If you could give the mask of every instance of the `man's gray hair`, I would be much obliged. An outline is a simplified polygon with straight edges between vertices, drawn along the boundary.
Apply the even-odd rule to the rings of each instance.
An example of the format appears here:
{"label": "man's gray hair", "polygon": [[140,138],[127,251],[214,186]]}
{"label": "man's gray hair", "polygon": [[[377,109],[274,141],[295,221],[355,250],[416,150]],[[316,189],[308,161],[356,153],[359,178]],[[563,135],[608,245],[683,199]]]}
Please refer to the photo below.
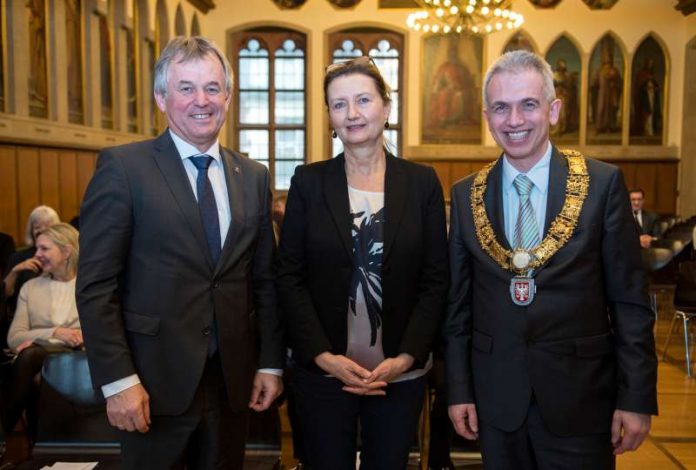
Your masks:
{"label": "man's gray hair", "polygon": [[526,71],[536,71],[541,75],[543,82],[543,94],[550,104],[556,97],[555,88],[553,82],[553,73],[551,68],[544,58],[534,53],[524,50],[518,50],[505,53],[494,63],[490,67],[485,75],[483,91],[483,101],[486,109],[488,109],[490,104],[487,95],[488,86],[494,76],[506,72],[515,74]]}
{"label": "man's gray hair", "polygon": [[225,78],[225,91],[230,94],[232,87],[232,73],[230,65],[226,57],[212,41],[206,38],[198,36],[190,37],[177,36],[170,40],[161,53],[154,68],[154,94],[166,97],[168,80],[168,71],[171,63],[174,59],[179,63],[185,63],[193,60],[202,59],[208,55],[212,55],[218,58],[224,70]]}

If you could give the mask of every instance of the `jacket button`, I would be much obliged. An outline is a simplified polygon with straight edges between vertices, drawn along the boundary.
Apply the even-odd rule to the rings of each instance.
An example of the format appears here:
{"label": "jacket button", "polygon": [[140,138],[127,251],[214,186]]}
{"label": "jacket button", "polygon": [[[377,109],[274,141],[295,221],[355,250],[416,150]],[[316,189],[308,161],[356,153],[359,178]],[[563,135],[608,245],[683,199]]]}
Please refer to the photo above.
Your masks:
{"label": "jacket button", "polygon": [[212,331],[210,327],[205,327],[202,331],[203,335],[205,336],[209,336],[210,335]]}
{"label": "jacket button", "polygon": [[219,281],[218,283],[217,281],[213,283],[212,286],[213,289],[217,289],[219,286]]}

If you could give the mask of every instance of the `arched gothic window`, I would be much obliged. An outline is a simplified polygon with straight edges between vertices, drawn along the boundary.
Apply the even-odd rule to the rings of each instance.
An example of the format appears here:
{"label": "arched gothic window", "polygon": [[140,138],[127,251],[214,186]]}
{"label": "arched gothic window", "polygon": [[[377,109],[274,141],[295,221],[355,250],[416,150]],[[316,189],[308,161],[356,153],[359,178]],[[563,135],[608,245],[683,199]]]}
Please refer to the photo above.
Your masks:
{"label": "arched gothic window", "polygon": [[307,157],[306,112],[306,38],[304,34],[292,30],[279,28],[256,28],[235,33],[232,38],[235,48],[233,66],[235,73],[235,100],[233,138],[239,150],[267,166],[271,173],[273,189],[283,191],[288,189],[296,166],[305,162]]}

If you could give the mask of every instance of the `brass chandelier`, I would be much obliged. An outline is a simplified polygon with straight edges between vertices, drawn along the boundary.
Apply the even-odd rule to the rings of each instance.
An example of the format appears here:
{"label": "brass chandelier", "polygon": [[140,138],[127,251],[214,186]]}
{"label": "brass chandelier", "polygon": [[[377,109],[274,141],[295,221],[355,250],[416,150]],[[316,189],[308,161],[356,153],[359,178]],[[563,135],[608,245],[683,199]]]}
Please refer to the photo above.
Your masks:
{"label": "brass chandelier", "polygon": [[484,35],[505,29],[510,30],[519,28],[524,23],[524,16],[511,9],[512,0],[415,0],[423,9],[409,14],[406,23],[411,29],[428,33],[463,33],[477,35]]}

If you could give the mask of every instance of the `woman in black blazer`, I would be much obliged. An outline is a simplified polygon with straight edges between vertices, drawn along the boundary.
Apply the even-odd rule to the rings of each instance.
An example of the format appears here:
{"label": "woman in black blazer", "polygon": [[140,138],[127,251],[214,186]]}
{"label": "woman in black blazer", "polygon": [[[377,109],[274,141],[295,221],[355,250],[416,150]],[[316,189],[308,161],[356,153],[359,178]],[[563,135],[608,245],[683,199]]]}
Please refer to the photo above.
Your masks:
{"label": "woman in black blazer", "polygon": [[388,86],[371,59],[364,57],[329,66],[324,81],[324,93],[334,138],[341,138],[345,151],[334,159],[298,167],[291,183],[282,231],[278,285],[296,367],[293,384],[310,467],[314,470],[355,469],[358,420],[361,428],[361,460],[363,469],[397,470],[405,468],[422,406],[431,348],[442,318],[448,284],[448,262],[443,194],[433,169],[395,157],[385,150],[383,131],[387,128],[391,103]]}

